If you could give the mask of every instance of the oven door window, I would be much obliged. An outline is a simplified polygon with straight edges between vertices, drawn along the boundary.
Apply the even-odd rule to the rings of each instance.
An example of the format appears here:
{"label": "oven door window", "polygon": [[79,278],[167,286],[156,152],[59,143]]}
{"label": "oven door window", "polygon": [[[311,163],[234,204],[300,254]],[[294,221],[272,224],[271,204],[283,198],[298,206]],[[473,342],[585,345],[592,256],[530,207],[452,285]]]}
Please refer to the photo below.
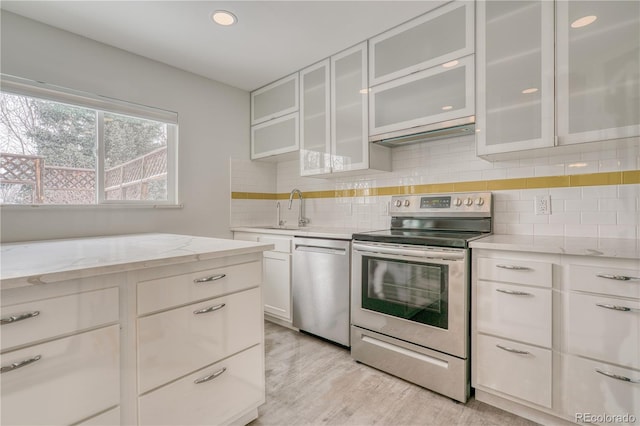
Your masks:
{"label": "oven door window", "polygon": [[363,256],[362,261],[362,308],[425,324],[445,329],[448,328],[448,265],[392,260]]}

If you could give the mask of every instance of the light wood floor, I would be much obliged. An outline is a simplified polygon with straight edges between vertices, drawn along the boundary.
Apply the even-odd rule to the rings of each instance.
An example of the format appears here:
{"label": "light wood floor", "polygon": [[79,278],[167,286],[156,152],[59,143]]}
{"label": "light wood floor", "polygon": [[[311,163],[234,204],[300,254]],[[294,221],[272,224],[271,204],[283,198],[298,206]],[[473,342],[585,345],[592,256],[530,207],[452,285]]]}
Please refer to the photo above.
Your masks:
{"label": "light wood floor", "polygon": [[317,338],[265,321],[266,349],[266,402],[259,410],[259,418],[252,422],[250,426],[267,425],[422,425],[491,425],[528,426],[536,424],[529,421],[472,399],[466,404],[460,404],[435,393],[354,361],[347,350]]}

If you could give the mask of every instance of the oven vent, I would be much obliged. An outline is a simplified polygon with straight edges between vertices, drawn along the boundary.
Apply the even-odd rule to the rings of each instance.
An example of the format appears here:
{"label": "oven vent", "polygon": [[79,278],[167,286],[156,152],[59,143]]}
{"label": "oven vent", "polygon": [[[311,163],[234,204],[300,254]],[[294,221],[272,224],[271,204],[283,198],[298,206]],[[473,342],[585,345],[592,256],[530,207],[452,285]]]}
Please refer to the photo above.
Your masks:
{"label": "oven vent", "polygon": [[429,125],[416,127],[400,131],[377,135],[373,135],[369,137],[369,142],[390,147],[395,147],[424,142],[474,134],[475,124],[475,116],[466,117],[466,118],[437,123]]}

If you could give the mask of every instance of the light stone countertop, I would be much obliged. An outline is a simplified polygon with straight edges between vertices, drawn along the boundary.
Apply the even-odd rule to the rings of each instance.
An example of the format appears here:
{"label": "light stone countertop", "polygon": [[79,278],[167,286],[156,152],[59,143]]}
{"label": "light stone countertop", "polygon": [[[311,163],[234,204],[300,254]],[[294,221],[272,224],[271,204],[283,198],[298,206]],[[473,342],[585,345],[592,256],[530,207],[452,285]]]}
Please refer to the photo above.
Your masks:
{"label": "light stone countertop", "polygon": [[0,248],[0,283],[2,290],[36,284],[42,284],[71,279],[173,264],[267,251],[275,247],[271,244],[172,234],[134,234],[126,235],[57,240],[49,240],[2,244]]}
{"label": "light stone countertop", "polygon": [[557,254],[591,256],[631,259],[640,259],[640,241],[635,239],[594,238],[578,237],[564,237],[521,235],[513,235],[495,234],[470,242],[471,249],[486,249],[533,252]]}
{"label": "light stone countertop", "polygon": [[375,229],[365,229],[347,228],[312,226],[297,228],[277,228],[269,226],[245,226],[241,227],[235,227],[231,228],[231,231],[242,232],[248,232],[266,234],[274,234],[294,236],[322,238],[334,239],[351,240],[354,233],[377,230]]}

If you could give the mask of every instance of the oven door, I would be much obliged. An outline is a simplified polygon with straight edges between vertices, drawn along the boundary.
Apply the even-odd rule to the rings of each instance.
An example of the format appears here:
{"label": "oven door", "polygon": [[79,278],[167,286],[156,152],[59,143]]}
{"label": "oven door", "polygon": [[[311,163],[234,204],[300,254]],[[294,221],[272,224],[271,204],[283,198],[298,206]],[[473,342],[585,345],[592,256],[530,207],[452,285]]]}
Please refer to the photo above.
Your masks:
{"label": "oven door", "polygon": [[468,358],[469,311],[469,294],[467,249],[460,249],[354,241],[352,259],[352,321],[353,325],[393,337],[462,358]]}

